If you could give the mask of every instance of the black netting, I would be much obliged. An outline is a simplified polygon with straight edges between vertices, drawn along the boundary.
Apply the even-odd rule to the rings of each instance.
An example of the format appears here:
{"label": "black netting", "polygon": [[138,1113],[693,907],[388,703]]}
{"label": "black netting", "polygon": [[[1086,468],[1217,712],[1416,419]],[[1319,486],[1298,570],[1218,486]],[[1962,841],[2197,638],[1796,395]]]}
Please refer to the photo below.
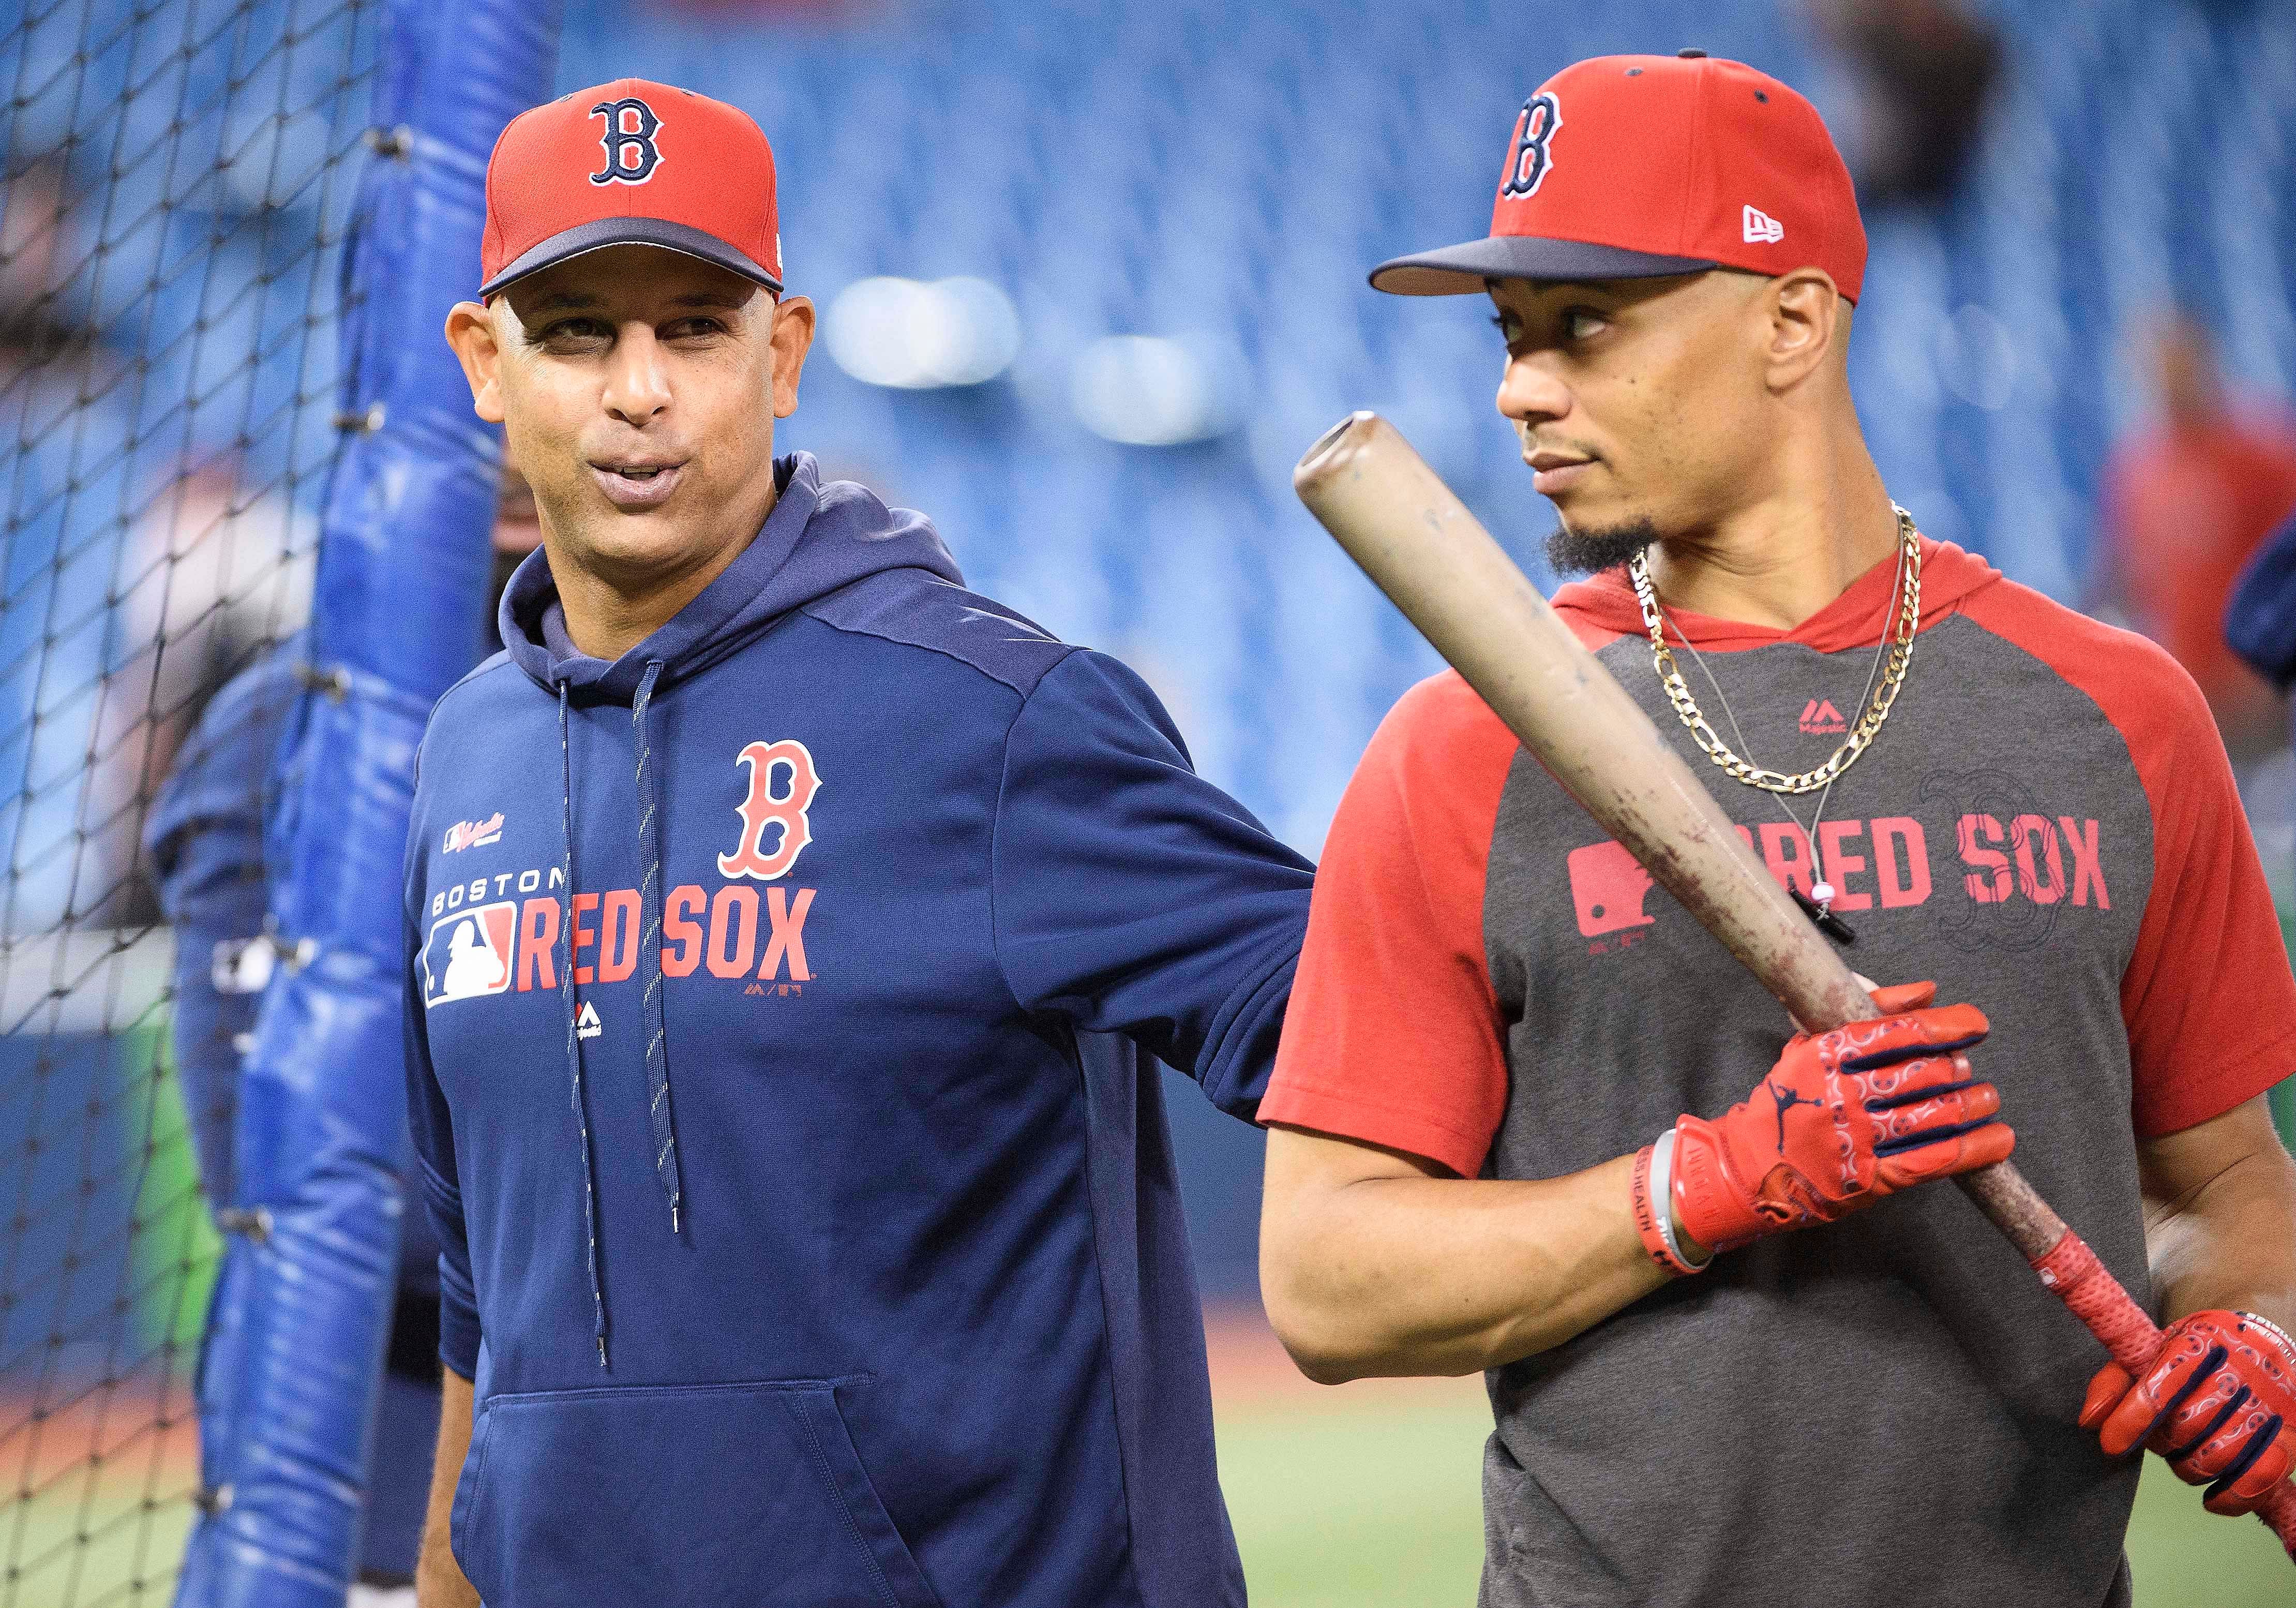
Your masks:
{"label": "black netting", "polygon": [[333,385],[340,243],[357,176],[381,0],[17,0],[0,18],[0,1608],[165,1601],[198,1489],[190,1391],[218,1248],[201,1182],[227,1175],[231,1078],[270,948],[234,946],[261,931],[264,761],[298,658],[326,471],[339,439]]}

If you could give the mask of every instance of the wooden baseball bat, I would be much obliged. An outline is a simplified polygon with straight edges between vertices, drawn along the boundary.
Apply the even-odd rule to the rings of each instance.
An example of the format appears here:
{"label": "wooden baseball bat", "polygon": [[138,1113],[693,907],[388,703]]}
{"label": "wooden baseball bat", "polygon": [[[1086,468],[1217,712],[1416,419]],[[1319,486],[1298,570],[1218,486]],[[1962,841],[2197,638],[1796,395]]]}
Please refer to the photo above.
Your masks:
{"label": "wooden baseball bat", "polygon": [[[1359,411],[1324,433],[1294,468],[1294,488],[1314,515],[1566,790],[1808,1028],[1817,1032],[1879,1013],[1847,964],[1769,873],[1679,753],[1401,434],[1378,414]],[[2095,1254],[2008,1161],[1961,1176],[1955,1180],[2125,1370],[2141,1374],[2160,1347],[2161,1333]],[[2296,1483],[2283,1481],[2259,1514],[2296,1558]]]}

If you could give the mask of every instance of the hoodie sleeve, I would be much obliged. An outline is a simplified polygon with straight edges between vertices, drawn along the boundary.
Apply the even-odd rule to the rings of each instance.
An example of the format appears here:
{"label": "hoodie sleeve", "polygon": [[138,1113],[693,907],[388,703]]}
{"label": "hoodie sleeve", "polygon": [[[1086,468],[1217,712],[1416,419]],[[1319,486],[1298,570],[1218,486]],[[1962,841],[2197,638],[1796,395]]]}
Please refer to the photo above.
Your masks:
{"label": "hoodie sleeve", "polygon": [[450,1109],[435,1075],[428,1046],[423,985],[420,973],[422,844],[428,839],[418,807],[407,851],[407,905],[404,926],[406,955],[402,990],[411,1129],[416,1176],[439,1244],[440,1360],[462,1378],[476,1377],[480,1333],[456,1161]]}
{"label": "hoodie sleeve", "polygon": [[1078,650],[1039,681],[1008,731],[991,866],[994,941],[1003,972],[1024,1008],[1063,1015],[1085,1031],[1125,1033],[1160,1058],[1193,1074],[1220,1109],[1249,1120],[1267,1082],[1306,925],[1313,867],[1228,796],[1194,774],[1178,733],[1145,683],[1112,658]]}

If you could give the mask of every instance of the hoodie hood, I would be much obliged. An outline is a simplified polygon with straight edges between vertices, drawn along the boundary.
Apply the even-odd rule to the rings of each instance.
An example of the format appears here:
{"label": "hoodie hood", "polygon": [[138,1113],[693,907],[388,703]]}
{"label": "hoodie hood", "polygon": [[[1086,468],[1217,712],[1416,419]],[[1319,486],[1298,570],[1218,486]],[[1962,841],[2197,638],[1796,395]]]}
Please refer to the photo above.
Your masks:
{"label": "hoodie hood", "polygon": [[[1824,653],[1877,644],[1893,622],[1896,600],[1895,553],[1861,575],[1832,603],[1791,630],[1667,608],[1666,623],[1704,652],[1726,652],[1792,642]],[[2000,572],[1982,559],[1952,544],[1921,538],[1921,629],[1927,630],[1955,611],[1964,598],[2002,579]],[[1551,600],[1554,608],[1578,625],[1609,635],[1643,636],[1646,629],[1631,581],[1623,564],[1559,588]]]}
{"label": "hoodie hood", "polygon": [[537,547],[515,570],[498,606],[498,629],[511,659],[544,688],[562,688],[576,701],[633,704],[650,665],[658,665],[660,687],[673,685],[726,656],[792,611],[876,572],[900,568],[919,568],[955,585],[964,578],[946,545],[923,514],[890,507],[857,482],[822,480],[815,456],[800,451],[775,462],[778,499],[757,537],[709,587],[652,634],[613,662],[584,655],[571,642],[545,551]]}

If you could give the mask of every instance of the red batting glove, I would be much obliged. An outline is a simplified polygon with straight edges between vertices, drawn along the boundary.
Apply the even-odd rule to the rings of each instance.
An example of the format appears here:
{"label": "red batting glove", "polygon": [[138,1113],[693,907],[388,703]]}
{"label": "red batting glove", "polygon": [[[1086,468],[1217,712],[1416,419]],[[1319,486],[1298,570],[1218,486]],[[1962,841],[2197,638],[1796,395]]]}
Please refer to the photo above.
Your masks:
{"label": "red batting glove", "polygon": [[2283,1424],[2296,1418],[2296,1341],[2270,1321],[2245,1312],[2208,1310],[2188,1316],[2169,1327],[2160,1349],[2140,1379],[2110,1362],[2092,1379],[2079,1422],[2098,1431],[2104,1451],[2117,1457],[2143,1444],[2162,1456],[2183,1481],[2210,1486],[2203,1505],[2213,1514],[2237,1514],[2254,1510],[2291,1471],[2292,1449]]}
{"label": "red batting glove", "polygon": [[1716,1251],[1734,1250],[1763,1235],[1833,1221],[1915,1185],[2004,1161],[2013,1149],[2014,1134],[1997,1119],[2000,1101],[1994,1085],[1976,1079],[1964,1050],[1985,1038],[1989,1023],[1973,1005],[1926,1009],[1936,994],[1933,982],[1878,989],[1873,997],[1886,1014],[1819,1035],[1797,1034],[1754,1094],[1712,1122],[1685,1115],[1677,1124],[1670,1185],[1676,1218],[1694,1240]]}

